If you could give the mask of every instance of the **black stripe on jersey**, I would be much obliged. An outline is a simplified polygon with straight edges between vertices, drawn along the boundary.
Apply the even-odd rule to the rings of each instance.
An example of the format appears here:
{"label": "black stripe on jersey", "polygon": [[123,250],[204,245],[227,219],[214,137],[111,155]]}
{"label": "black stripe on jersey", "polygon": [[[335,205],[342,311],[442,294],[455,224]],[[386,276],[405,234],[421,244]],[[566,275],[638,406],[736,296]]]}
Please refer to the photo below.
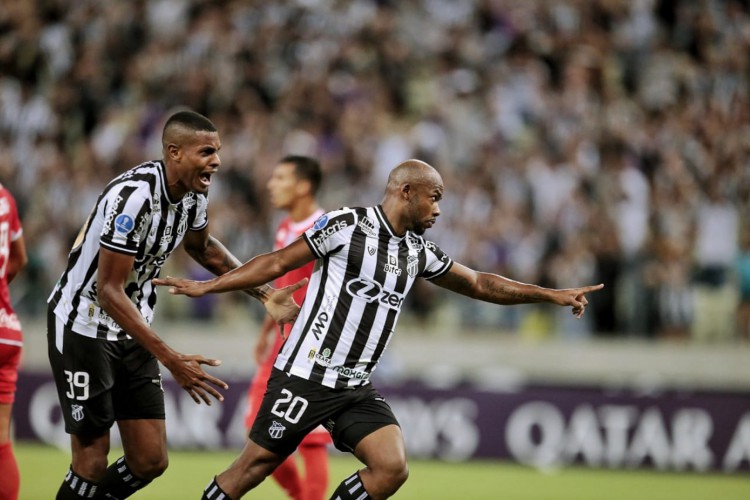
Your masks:
{"label": "black stripe on jersey", "polygon": [[[353,342],[351,348],[347,354],[344,365],[348,367],[354,367],[360,359],[365,349],[372,326],[375,321],[380,305],[379,300],[374,300],[366,305],[363,310],[361,318],[357,320],[358,328]],[[374,273],[372,277],[373,281],[382,285],[385,283],[387,275],[385,267],[388,263],[388,250],[391,239],[391,235],[386,227],[381,225],[379,229],[377,255]],[[342,380],[341,376],[338,374],[336,387],[344,387],[348,385],[346,379]],[[396,311],[389,308],[389,310],[387,318],[395,317]],[[397,283],[407,274],[402,271],[402,276],[398,278]],[[404,283],[401,288],[403,292]],[[357,225],[357,230],[361,231]],[[382,331],[385,335],[386,330]],[[366,212],[359,217],[366,214]],[[364,232],[362,236],[364,239]]]}
{"label": "black stripe on jersey", "polygon": [[[398,315],[398,311],[391,308],[388,311],[383,327],[383,332],[373,353],[372,357],[373,361],[368,362],[366,370],[369,374],[373,370],[377,362],[388,344],[389,340],[393,333]],[[411,278],[406,270],[408,261],[409,249],[406,237],[399,243],[398,260],[402,273],[398,277],[393,291],[403,296],[408,283]]]}

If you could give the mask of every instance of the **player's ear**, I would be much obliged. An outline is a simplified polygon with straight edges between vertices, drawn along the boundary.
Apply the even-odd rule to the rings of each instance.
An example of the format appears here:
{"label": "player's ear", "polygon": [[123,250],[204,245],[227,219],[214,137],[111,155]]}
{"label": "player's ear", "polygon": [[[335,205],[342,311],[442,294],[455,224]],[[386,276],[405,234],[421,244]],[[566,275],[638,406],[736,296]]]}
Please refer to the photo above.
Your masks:
{"label": "player's ear", "polygon": [[411,199],[410,198],[413,194],[413,187],[408,183],[404,183],[401,187],[400,192],[403,199],[407,200]]}
{"label": "player's ear", "polygon": [[296,193],[298,197],[305,196],[312,193],[312,183],[308,180],[304,179],[298,181],[296,187]]}
{"label": "player's ear", "polygon": [[181,149],[177,144],[173,143],[168,143],[166,147],[166,151],[170,159],[177,160],[179,160],[181,156]]}

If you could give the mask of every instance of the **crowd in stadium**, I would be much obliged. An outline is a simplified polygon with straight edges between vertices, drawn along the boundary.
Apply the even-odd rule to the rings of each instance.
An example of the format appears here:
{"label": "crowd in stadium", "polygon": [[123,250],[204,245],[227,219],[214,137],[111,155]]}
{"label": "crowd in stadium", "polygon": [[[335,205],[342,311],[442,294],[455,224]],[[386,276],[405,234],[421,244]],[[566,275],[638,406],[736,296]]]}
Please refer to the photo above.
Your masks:
{"label": "crowd in stadium", "polygon": [[[270,249],[274,217],[264,187],[276,160],[289,153],[318,156],[326,173],[321,201],[327,209],[378,203],[388,170],[412,156],[429,162],[440,171],[447,187],[439,222],[427,235],[459,262],[516,279],[556,287],[603,282],[607,287],[592,300],[590,315],[581,322],[539,307],[491,308],[461,302],[463,324],[518,330],[543,329],[562,336],[623,335],[703,341],[750,340],[750,4],[745,0],[461,0],[292,0],[268,2],[190,0],[110,1],[4,0],[0,8],[0,179],[18,199],[32,266],[24,278],[19,313],[40,312],[81,225],[106,180],[146,159],[161,158],[160,134],[165,115],[184,105],[210,117],[220,130],[222,167],[211,190],[211,229],[241,260]],[[427,284],[413,296],[412,311],[428,320],[440,307],[442,296]]]}

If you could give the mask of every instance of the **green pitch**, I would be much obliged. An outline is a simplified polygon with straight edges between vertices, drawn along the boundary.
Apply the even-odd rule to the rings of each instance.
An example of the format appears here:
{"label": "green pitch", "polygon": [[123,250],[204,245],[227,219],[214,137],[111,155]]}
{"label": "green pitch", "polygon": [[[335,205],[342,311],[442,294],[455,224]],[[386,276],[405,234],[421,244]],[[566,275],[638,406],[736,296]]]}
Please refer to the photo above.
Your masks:
{"label": "green pitch", "polygon": [[[524,500],[631,500],[693,500],[742,499],[750,498],[750,477],[746,475],[730,475],[689,473],[681,474],[646,471],[617,471],[570,468],[552,472],[540,472],[534,469],[501,462],[448,463],[433,461],[411,460],[410,465],[410,478],[394,498],[409,500],[496,500],[501,499]],[[212,475],[224,469],[235,458],[236,452],[172,451],[170,455],[170,466],[166,473],[147,488],[130,498],[146,500],[198,499]],[[53,498],[69,465],[69,454],[54,447],[18,442],[15,448],[21,471],[21,500],[47,500]],[[344,478],[361,465],[351,456],[338,454],[331,457],[330,491]],[[244,497],[268,500],[286,499],[271,478]],[[110,458],[120,457],[119,450],[114,450]]]}

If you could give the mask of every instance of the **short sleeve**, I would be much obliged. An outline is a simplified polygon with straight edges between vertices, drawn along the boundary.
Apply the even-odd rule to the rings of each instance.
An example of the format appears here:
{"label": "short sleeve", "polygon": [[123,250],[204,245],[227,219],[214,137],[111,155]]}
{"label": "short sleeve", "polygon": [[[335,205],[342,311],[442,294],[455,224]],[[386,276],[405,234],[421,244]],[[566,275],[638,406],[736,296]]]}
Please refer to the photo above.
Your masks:
{"label": "short sleeve", "polygon": [[326,213],[316,220],[312,227],[303,233],[303,238],[307,243],[314,255],[319,258],[336,251],[349,242],[354,228],[354,213],[348,209],[343,209]]}
{"label": "short sleeve", "polygon": [[430,241],[426,241],[424,246],[425,250],[425,268],[421,276],[429,280],[436,278],[448,272],[453,264],[453,260],[434,243]]}
{"label": "short sleeve", "polygon": [[189,230],[198,231],[203,230],[208,224],[208,200],[206,196],[200,195],[195,195],[195,208],[196,212]]}
{"label": "short sleeve", "polygon": [[152,198],[150,191],[136,186],[124,185],[110,191],[107,195],[103,214],[104,220],[100,237],[101,245],[117,252],[135,255],[148,227],[152,212],[151,208]]}

